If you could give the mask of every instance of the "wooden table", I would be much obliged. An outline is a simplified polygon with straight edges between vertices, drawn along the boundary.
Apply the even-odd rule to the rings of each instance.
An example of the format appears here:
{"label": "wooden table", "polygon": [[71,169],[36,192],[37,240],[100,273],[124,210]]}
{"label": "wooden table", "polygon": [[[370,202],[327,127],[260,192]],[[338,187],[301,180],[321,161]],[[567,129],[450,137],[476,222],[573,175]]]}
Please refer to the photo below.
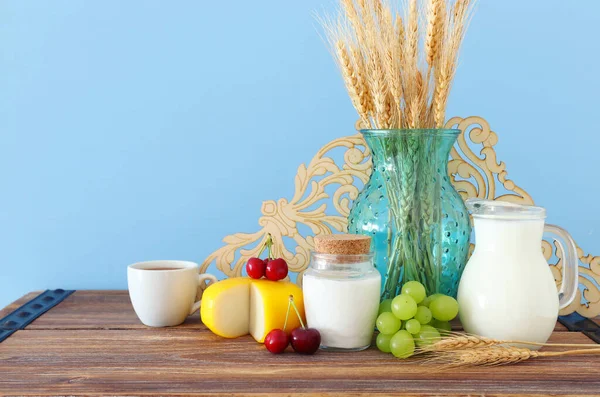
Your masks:
{"label": "wooden table", "polygon": [[[215,336],[201,324],[197,314],[178,327],[154,329],[143,326],[138,320],[132,308],[126,291],[77,291],[31,324],[24,330],[18,331],[0,344],[0,395],[275,395],[279,396],[314,395],[437,395],[531,395],[538,394],[567,395],[600,394],[600,356],[576,356],[561,358],[541,358],[511,366],[491,368],[474,368],[440,372],[411,360],[398,360],[373,348],[359,353],[318,353],[312,357],[288,353],[277,356],[267,352],[263,346],[246,337],[230,340]],[[578,332],[569,332],[559,323],[550,341],[566,343],[591,343],[590,339]],[[35,297],[37,293],[30,293],[0,312],[0,318]]]}

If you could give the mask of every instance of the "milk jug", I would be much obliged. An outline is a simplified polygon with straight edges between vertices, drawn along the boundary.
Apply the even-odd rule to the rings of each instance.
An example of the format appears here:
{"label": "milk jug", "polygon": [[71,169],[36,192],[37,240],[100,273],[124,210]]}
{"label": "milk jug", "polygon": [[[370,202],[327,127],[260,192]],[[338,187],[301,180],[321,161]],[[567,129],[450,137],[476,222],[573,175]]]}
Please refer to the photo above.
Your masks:
{"label": "milk jug", "polygon": [[[473,217],[476,244],[475,249],[466,266],[459,285],[458,298],[460,319],[466,332],[497,339],[526,341],[544,343],[552,333],[557,320],[559,310],[569,305],[578,292],[578,261],[575,242],[566,231],[554,225],[544,225],[546,214],[545,208],[520,205],[506,202],[475,199],[469,199],[466,204]],[[541,242],[544,231],[557,235],[565,242],[565,247],[556,239],[559,246],[565,254],[562,263],[563,280],[558,293],[551,270],[542,253]]]}

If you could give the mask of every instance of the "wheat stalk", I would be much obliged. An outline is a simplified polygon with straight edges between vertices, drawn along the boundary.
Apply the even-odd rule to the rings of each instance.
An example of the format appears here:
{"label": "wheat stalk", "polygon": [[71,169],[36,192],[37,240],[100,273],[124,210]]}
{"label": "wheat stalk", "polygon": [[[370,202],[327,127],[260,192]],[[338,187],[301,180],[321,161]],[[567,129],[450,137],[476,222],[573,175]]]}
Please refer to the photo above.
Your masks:
{"label": "wheat stalk", "polygon": [[456,0],[452,12],[449,13],[448,21],[448,26],[444,40],[439,68],[438,69],[439,73],[436,77],[436,89],[434,98],[432,102],[434,105],[434,124],[439,128],[443,126],[445,121],[445,111],[452,81],[454,77],[458,60],[458,52],[463,39],[469,21],[470,11],[475,0]]}
{"label": "wheat stalk", "polygon": [[405,103],[403,100],[403,77],[401,72],[402,64],[402,51],[405,39],[405,34],[404,25],[401,17],[396,13],[395,19],[393,36],[392,38],[394,51],[392,52],[393,58],[392,92],[397,108],[398,118],[396,126],[397,128],[401,128],[405,126],[405,120],[404,109]]}
{"label": "wheat stalk", "polygon": [[442,0],[431,0],[427,12],[427,29],[425,45],[426,60],[427,60],[429,71],[433,68],[435,62],[439,60],[440,51],[444,30],[444,22],[446,6]]}
{"label": "wheat stalk", "polygon": [[351,52],[356,71],[356,74],[359,86],[359,94],[361,105],[365,111],[367,115],[367,125],[371,125],[368,119],[369,114],[373,112],[373,101],[370,92],[367,79],[367,73],[365,64],[362,55],[356,46],[351,48]]}
{"label": "wheat stalk", "polygon": [[417,128],[419,125],[418,109],[419,99],[418,100],[419,93],[417,88],[418,58],[419,30],[419,10],[417,0],[410,0],[406,17],[408,22],[402,57],[402,72],[405,76],[406,93],[405,100],[408,108],[407,115],[407,123],[410,128]]}
{"label": "wheat stalk", "polygon": [[[425,50],[427,66],[427,72],[425,82],[425,106],[427,107],[427,97],[434,94],[430,93],[432,85],[434,88],[436,84],[432,84],[431,79],[435,71],[435,76],[439,75],[438,71],[442,57],[443,43],[445,33],[447,12],[444,0],[430,0],[427,17],[427,30],[425,44]],[[434,121],[431,115],[430,109],[427,109],[425,116],[426,122],[430,126]]]}
{"label": "wheat stalk", "polygon": [[546,346],[562,347],[593,348],[599,346],[596,344],[572,344],[550,343],[542,343],[514,340],[502,340],[484,337],[479,335],[447,332],[448,337],[419,348],[417,353],[435,353],[449,351],[466,349],[485,348],[494,346],[521,345]]}
{"label": "wheat stalk", "polygon": [[433,364],[449,367],[480,366],[496,366],[513,364],[534,358],[543,357],[553,357],[571,355],[600,354],[600,348],[590,349],[580,349],[557,352],[550,352],[536,351],[525,348],[511,347],[500,347],[487,347],[450,351],[442,351],[422,363]]}
{"label": "wheat stalk", "polygon": [[369,123],[369,118],[367,106],[364,98],[364,94],[361,96],[363,88],[362,82],[359,81],[359,73],[357,73],[355,66],[352,62],[346,46],[341,40],[336,43],[336,51],[339,64],[342,71],[343,77],[352,102],[360,116],[362,121],[367,124]]}
{"label": "wheat stalk", "polygon": [[365,48],[367,45],[367,39],[361,17],[360,13],[356,7],[353,0],[341,0],[342,6],[348,21],[354,30],[355,40],[361,48]]}
{"label": "wheat stalk", "polygon": [[[341,6],[337,18],[322,20],[335,57],[340,68],[348,91],[363,123],[373,128],[438,128],[443,126],[448,97],[456,70],[458,55],[475,0],[407,0],[403,2],[404,12],[400,13],[390,4],[390,0],[340,0]],[[339,49],[341,41],[348,59],[343,59]],[[349,74],[349,64],[353,69],[354,75]]]}

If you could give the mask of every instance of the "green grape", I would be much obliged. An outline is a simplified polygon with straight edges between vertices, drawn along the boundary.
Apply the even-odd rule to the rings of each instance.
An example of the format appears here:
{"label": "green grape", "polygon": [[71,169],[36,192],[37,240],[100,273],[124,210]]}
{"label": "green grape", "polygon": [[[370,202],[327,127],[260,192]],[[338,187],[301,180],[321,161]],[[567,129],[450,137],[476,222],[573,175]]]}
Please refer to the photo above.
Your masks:
{"label": "green grape", "polygon": [[390,341],[393,336],[394,335],[388,335],[381,333],[379,333],[376,339],[376,344],[379,350],[386,353],[390,353],[391,352],[390,347]]}
{"label": "green grape", "polygon": [[425,299],[426,295],[425,287],[417,281],[409,281],[402,286],[401,293],[410,295],[414,299],[417,304],[421,302]]}
{"label": "green grape", "polygon": [[430,325],[434,327],[440,331],[440,333],[449,332],[451,331],[451,324],[448,322],[441,321],[433,319],[429,324]]}
{"label": "green grape", "polygon": [[442,294],[436,293],[425,298],[421,303],[422,306],[429,307],[431,302],[437,298],[437,297],[442,296]]}
{"label": "green grape", "polygon": [[390,312],[385,312],[380,314],[377,318],[376,322],[377,328],[381,333],[389,335],[393,335],[399,330],[401,325],[401,321],[395,316]]}
{"label": "green grape", "polygon": [[413,355],[415,348],[415,343],[412,336],[407,330],[401,330],[392,336],[390,343],[390,350],[393,355],[398,358],[407,358]]}
{"label": "green grape", "polygon": [[405,322],[405,328],[409,333],[414,335],[418,333],[420,333],[419,332],[421,328],[421,324],[415,319],[411,319]]}
{"label": "green grape", "polygon": [[414,317],[420,324],[429,324],[432,319],[432,314],[429,308],[428,308],[424,306],[418,306],[417,311],[417,312]]}
{"label": "green grape", "polygon": [[440,334],[437,329],[429,325],[422,325],[419,333],[415,335],[415,341],[417,346],[421,347],[426,346],[432,344],[436,342],[441,338]]}
{"label": "green grape", "polygon": [[378,314],[380,314],[384,312],[391,312],[391,307],[392,299],[385,299],[385,300],[381,302],[379,306],[379,310]]}
{"label": "green grape", "polygon": [[395,316],[401,320],[407,320],[413,318],[417,311],[417,305],[414,299],[410,295],[406,294],[401,294],[394,298],[392,302],[392,312]]}
{"label": "green grape", "polygon": [[434,318],[441,321],[449,321],[456,317],[459,309],[457,301],[453,298],[449,296],[442,295],[437,298],[430,303],[430,309]]}

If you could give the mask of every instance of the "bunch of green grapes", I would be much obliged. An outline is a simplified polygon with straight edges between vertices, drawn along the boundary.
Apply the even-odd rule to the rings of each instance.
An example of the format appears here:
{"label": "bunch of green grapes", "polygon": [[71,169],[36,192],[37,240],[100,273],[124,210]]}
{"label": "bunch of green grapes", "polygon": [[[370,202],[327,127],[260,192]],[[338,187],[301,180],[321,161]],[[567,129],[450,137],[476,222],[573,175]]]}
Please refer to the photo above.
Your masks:
{"label": "bunch of green grapes", "polygon": [[383,352],[390,353],[399,358],[408,358],[414,354],[415,346],[420,347],[434,343],[441,338],[440,331],[447,332],[451,330],[450,321],[458,315],[458,303],[454,298],[441,294],[434,294],[427,297],[424,286],[416,281],[409,281],[402,286],[401,294],[392,299],[386,299],[380,304],[378,317],[376,323],[379,333],[376,340],[377,348]]}

